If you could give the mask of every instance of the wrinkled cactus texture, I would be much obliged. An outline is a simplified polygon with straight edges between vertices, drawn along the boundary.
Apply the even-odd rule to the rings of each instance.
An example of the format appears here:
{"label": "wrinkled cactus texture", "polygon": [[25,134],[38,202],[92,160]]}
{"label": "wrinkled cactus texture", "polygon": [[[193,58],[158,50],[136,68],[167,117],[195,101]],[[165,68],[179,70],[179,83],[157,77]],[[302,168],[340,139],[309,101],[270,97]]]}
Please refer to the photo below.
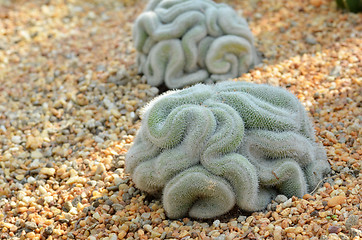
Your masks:
{"label": "wrinkled cactus texture", "polygon": [[237,15],[229,5],[216,3],[210,0],[151,0],[143,13],[136,19],[133,29],[133,36],[135,47],[138,52],[137,61],[140,73],[144,73],[150,85],[158,86],[164,83],[169,88],[179,88],[201,82],[214,82],[237,77],[246,72],[252,67],[259,62],[254,46],[252,34],[245,20]]}
{"label": "wrinkled cactus texture", "polygon": [[213,85],[199,84],[183,90],[171,91],[155,99],[144,109],[142,123],[133,144],[126,156],[126,172],[130,173],[136,187],[151,194],[161,195],[167,215],[171,218],[179,218],[187,215],[198,218],[211,218],[226,213],[236,204],[243,210],[248,211],[263,210],[277,194],[301,197],[317,185],[330,168],[324,149],[316,143],[313,129],[306,112],[296,97],[287,91],[277,87],[241,82],[224,81]]}

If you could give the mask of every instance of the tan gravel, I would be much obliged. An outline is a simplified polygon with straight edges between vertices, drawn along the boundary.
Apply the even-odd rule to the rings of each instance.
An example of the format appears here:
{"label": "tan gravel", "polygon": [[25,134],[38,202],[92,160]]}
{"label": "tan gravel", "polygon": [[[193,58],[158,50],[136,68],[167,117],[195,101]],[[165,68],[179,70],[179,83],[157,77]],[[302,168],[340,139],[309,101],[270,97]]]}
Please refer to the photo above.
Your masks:
{"label": "tan gravel", "polygon": [[123,171],[125,155],[140,125],[139,116],[140,107],[159,94],[159,89],[145,84],[146,80],[136,74],[135,55],[131,35],[132,22],[143,9],[145,1],[68,0],[31,1],[19,0],[0,0],[0,239],[7,239],[206,239],[229,240],[234,239],[362,239],[362,175],[361,171],[362,111],[362,15],[338,11],[333,0],[274,0],[226,1],[246,17],[255,36],[257,48],[266,57],[261,65],[237,79],[286,87],[299,98],[314,119],[317,137],[325,146],[333,173],[311,193],[299,198],[286,199],[281,196],[264,211],[247,214],[234,209],[229,215],[207,221],[186,218],[177,220],[168,219],[160,202],[139,191]]}

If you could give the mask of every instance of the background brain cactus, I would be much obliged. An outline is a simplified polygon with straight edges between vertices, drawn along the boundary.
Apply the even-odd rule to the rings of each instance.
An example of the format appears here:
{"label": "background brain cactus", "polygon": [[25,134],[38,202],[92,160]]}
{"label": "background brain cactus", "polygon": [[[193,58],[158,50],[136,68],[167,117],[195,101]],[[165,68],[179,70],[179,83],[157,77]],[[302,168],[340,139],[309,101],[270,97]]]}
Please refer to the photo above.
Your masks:
{"label": "background brain cactus", "polygon": [[315,143],[313,128],[303,107],[293,95],[282,89],[266,85],[236,82],[222,82],[212,86],[199,84],[184,90],[172,91],[155,99],[144,109],[142,125],[126,157],[126,171],[130,172],[137,187],[152,194],[162,194],[165,210],[170,218],[178,218],[188,214],[192,217],[203,218],[211,218],[227,212],[236,204],[243,210],[252,211],[263,209],[277,193],[281,193],[289,197],[293,195],[301,197],[317,184],[324,174],[330,170],[324,150]]}
{"label": "background brain cactus", "polygon": [[236,77],[246,72],[259,61],[253,43],[253,37],[244,18],[239,17],[233,9],[224,4],[219,4],[209,0],[151,0],[146,9],[136,20],[133,31],[134,44],[138,52],[138,57],[139,72],[144,73],[150,85],[157,86],[163,83],[169,88],[178,88],[188,85],[209,80],[216,81]]}

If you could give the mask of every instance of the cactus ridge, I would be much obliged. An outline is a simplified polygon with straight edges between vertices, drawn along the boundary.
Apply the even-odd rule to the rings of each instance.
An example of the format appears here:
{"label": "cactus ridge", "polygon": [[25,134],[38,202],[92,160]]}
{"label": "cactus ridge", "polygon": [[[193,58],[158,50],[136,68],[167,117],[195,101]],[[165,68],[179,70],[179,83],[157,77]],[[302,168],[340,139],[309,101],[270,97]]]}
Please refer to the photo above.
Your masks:
{"label": "cactus ridge", "polygon": [[163,197],[163,203],[166,209],[168,209],[168,216],[171,218],[175,218],[187,215],[197,218],[208,218],[228,212],[235,204],[235,194],[230,184],[224,179],[210,173],[204,168],[200,166],[195,166],[184,171],[167,184],[164,190]]}
{"label": "cactus ridge", "polygon": [[188,215],[193,217],[204,218],[214,217],[227,212],[236,204],[242,209],[248,211],[262,210],[279,193],[290,197],[294,195],[300,197],[312,189],[330,168],[324,150],[314,142],[314,132],[306,112],[295,96],[285,90],[271,86],[240,82],[221,82],[214,85],[199,84],[183,90],[171,91],[151,101],[145,108],[142,115],[142,125],[138,132],[133,145],[126,155],[126,172],[130,173],[137,187],[142,190],[157,195],[162,194],[165,209],[169,217],[176,218]]}
{"label": "cactus ridge", "polygon": [[158,86],[165,83],[168,88],[178,88],[188,85],[211,80],[215,82],[239,76],[247,71],[259,62],[254,45],[253,37],[245,19],[239,17],[233,9],[226,4],[216,3],[210,0],[194,0],[172,1],[166,0],[158,1],[152,0],[148,5],[143,13],[136,19],[133,29],[133,38],[135,47],[138,52],[137,61],[140,73],[146,74],[148,83],[154,86]]}

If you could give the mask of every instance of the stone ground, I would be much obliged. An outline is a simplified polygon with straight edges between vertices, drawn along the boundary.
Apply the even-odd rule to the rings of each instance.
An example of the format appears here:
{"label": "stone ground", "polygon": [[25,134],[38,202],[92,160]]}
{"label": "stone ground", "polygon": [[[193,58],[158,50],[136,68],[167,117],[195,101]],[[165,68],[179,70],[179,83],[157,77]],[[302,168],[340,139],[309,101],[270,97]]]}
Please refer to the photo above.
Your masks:
{"label": "stone ground", "polygon": [[333,172],[314,191],[300,199],[295,197],[288,199],[278,198],[265,211],[248,214],[236,210],[225,216],[205,222],[187,218],[175,220],[168,219],[160,202],[137,190],[127,174],[123,172],[125,155],[140,125],[139,112],[143,105],[160,93],[158,88],[147,85],[144,77],[138,76],[135,61],[135,50],[132,45],[131,30],[134,19],[141,13],[145,5],[145,1],[67,0],[0,0],[0,234],[0,239],[224,239],[362,239],[362,175],[361,171],[362,111],[362,15],[338,11],[333,0],[275,0],[225,1],[246,17],[256,40],[256,46],[265,57],[263,64],[237,79],[285,87],[297,96],[309,112],[315,124],[317,138],[325,146]]}

